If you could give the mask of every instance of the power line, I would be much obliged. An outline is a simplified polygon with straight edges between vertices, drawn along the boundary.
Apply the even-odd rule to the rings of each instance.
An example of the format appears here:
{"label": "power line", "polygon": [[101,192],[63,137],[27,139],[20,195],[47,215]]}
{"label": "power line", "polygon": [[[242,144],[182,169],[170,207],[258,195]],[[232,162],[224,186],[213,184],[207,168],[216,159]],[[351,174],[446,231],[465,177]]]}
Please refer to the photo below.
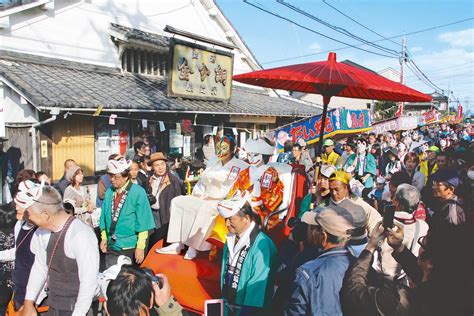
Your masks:
{"label": "power line", "polygon": [[[393,36],[378,40],[371,42],[374,43],[399,38],[405,36],[412,35],[433,30],[465,22],[467,21],[474,20],[474,17],[456,21],[449,23],[436,26],[424,29],[411,32]],[[365,45],[366,44],[359,44],[355,45],[351,45],[332,49],[324,51],[317,52],[303,55],[304,56],[297,56],[276,60],[265,62],[260,63],[263,64],[269,64],[281,62],[306,57],[322,54],[324,53],[336,51]],[[254,5],[249,3],[245,0],[243,1],[250,5]]]}
{"label": "power line", "polygon": [[[431,80],[436,80],[439,84],[444,84],[448,81],[452,83],[455,82],[459,82],[463,83],[464,82],[468,82],[472,84],[474,86],[473,76],[472,73],[457,73],[459,74],[454,74],[446,76],[436,77],[430,77]],[[415,82],[418,78],[416,77],[414,78],[407,79],[407,82]]]}
{"label": "power line", "polygon": [[418,66],[414,61],[412,57],[411,58],[411,54],[407,49],[407,57],[409,57],[409,61],[430,84],[432,84],[432,86],[441,91],[445,90],[440,88],[438,86],[430,80],[427,76]]}
{"label": "power line", "polygon": [[441,94],[444,94],[444,90],[438,87],[434,84],[419,70],[415,67],[413,63],[409,60],[406,64],[407,68],[411,70],[413,74],[415,74],[418,79],[422,82],[429,87],[433,89],[437,92],[441,92]]}
{"label": "power line", "polygon": [[394,41],[373,30],[357,21],[345,13],[338,9],[332,5],[326,2],[326,0],[322,0],[322,2],[336,11],[342,15],[346,17],[360,26],[364,28],[386,40],[388,40],[393,43],[399,46],[403,46],[401,44]]}
{"label": "power line", "polygon": [[[450,78],[458,78],[473,77],[474,79],[474,74],[471,72],[467,72],[464,70],[461,69],[457,71],[459,72],[444,74],[439,74],[429,77],[433,80],[443,80],[443,81]],[[412,79],[413,75],[409,80]]]}
{"label": "power line", "polygon": [[443,94],[442,89],[440,89],[428,81],[416,67],[412,64],[410,60],[407,60],[407,61],[406,65],[408,69],[410,69],[413,74],[423,83],[436,91],[440,91]]}
{"label": "power line", "polygon": [[[470,64],[474,63],[474,61],[473,61],[465,63],[456,65],[455,65],[448,67],[439,68],[429,72],[430,75],[434,75],[436,76],[446,73],[449,75],[450,72],[463,70],[467,67],[464,66]],[[411,76],[407,76],[404,78],[415,77],[414,75],[413,75],[409,75]],[[473,72],[472,70],[471,73]]]}
{"label": "power line", "polygon": [[262,11],[276,17],[284,20],[298,26],[299,27],[316,34],[321,36],[339,43],[347,45],[349,47],[355,48],[369,53],[385,57],[392,58],[397,58],[392,56],[382,54],[365,49],[359,47],[357,47],[362,45],[352,45],[348,43],[339,40],[321,33],[314,30],[301,24],[297,23],[297,22],[268,10],[261,7],[252,3],[248,2],[248,0],[243,0],[244,2],[245,3]]}
{"label": "power line", "polygon": [[341,27],[336,26],[325,21],[313,15],[308,12],[282,0],[277,0],[277,2],[294,11],[315,21],[339,33],[347,36],[380,50],[398,57],[399,56],[399,52],[371,42],[356,35]]}

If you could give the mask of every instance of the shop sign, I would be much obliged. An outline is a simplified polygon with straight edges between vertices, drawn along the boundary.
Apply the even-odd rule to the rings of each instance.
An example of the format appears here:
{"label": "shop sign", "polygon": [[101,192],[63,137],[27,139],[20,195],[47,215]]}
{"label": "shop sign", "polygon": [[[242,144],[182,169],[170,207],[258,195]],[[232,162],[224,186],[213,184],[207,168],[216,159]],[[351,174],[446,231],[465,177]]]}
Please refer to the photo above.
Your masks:
{"label": "shop sign", "polygon": [[[359,110],[336,109],[328,111],[324,131],[324,135],[328,137],[339,134],[346,134],[364,132],[371,130],[370,118],[368,110]],[[306,119],[295,122],[289,125],[284,126],[275,130],[275,134],[277,138],[278,147],[282,148],[286,140],[290,139],[296,141],[302,138],[309,144],[316,143],[319,139],[322,123],[322,115],[318,115]]]}
{"label": "shop sign", "polygon": [[175,97],[221,101],[229,101],[231,96],[233,65],[233,54],[231,53],[184,41],[173,38],[170,41],[170,57],[168,71],[168,96]]}

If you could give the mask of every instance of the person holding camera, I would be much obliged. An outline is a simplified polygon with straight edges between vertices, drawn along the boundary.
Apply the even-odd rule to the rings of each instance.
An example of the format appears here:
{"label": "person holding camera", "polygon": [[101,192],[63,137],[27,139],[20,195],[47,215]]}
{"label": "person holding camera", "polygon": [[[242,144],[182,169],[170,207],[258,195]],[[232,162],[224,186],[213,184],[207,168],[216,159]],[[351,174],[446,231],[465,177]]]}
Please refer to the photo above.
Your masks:
{"label": "person holding camera", "polygon": [[[429,227],[425,221],[415,217],[415,213],[420,202],[420,191],[415,187],[406,183],[402,183],[397,186],[392,198],[392,206],[386,206],[384,218],[388,218],[393,215],[393,222],[402,224],[405,232],[403,243],[416,257],[420,250],[420,246],[417,242],[420,237],[427,235]],[[392,248],[385,242],[381,244],[380,255],[381,262],[380,269],[386,277],[395,278],[399,280],[404,279],[405,275],[400,266],[395,260],[392,255]]]}
{"label": "person holding camera", "polygon": [[107,299],[104,305],[107,316],[116,315],[149,315],[176,316],[183,315],[181,306],[172,295],[170,285],[166,276],[162,274],[154,275],[152,271],[148,269],[141,269],[135,266],[129,265],[123,265],[115,280],[110,281],[106,293]]}
{"label": "person holding camera", "polygon": [[[359,315],[472,315],[472,309],[472,277],[472,251],[465,251],[472,248],[472,238],[468,237],[471,232],[465,227],[458,227],[449,234],[434,234],[431,230],[424,236],[417,241],[422,250],[417,258],[405,245],[405,230],[402,224],[395,222],[393,227],[383,227],[380,221],[371,234],[371,237],[365,249],[349,269],[346,274],[340,294],[343,313],[348,316]],[[384,240],[393,250],[392,256],[402,267],[413,282],[409,287],[397,281],[393,281],[383,278],[376,279],[370,278],[371,266],[374,259],[374,253]],[[460,244],[459,240],[466,241]]]}
{"label": "person holding camera", "polygon": [[111,176],[111,180],[112,184],[105,193],[100,220],[101,238],[100,248],[102,252],[106,254],[105,259],[105,269],[115,264],[118,256],[123,255],[134,258],[137,264],[141,264],[144,259],[145,255],[146,242],[148,237],[148,231],[155,228],[154,220],[145,190],[140,186],[131,182],[129,171],[131,161],[123,159],[117,160],[110,160],[107,165],[108,172]]}
{"label": "person holding camera", "polygon": [[181,189],[179,179],[170,173],[167,163],[168,159],[161,151],[156,153],[152,154],[148,163],[152,168],[153,174],[149,179],[149,188],[150,192],[148,196],[156,226],[154,232],[150,235],[148,245],[148,252],[152,248],[155,243],[167,236],[170,218],[170,212],[171,200],[175,197],[181,195]]}

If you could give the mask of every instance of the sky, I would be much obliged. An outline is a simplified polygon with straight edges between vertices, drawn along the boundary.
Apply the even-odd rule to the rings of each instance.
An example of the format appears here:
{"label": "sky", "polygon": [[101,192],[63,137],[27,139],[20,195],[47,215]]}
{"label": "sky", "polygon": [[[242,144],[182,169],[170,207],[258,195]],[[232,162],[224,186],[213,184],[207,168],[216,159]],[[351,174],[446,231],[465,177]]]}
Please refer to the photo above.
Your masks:
{"label": "sky", "polygon": [[[340,28],[341,32],[348,32],[366,41],[383,46],[381,50],[368,45],[357,46],[364,49],[387,56],[378,55],[352,47],[336,50],[338,60],[350,60],[375,71],[379,71],[389,67],[400,70],[400,61],[394,54],[401,56],[402,35],[406,34],[406,46],[411,59],[410,67],[414,69],[413,63],[439,88],[446,91],[453,91],[451,95],[453,101],[458,99],[465,108],[474,111],[474,1],[470,0],[338,0],[282,0],[287,4],[302,10],[325,23]],[[221,9],[240,34],[263,68],[268,68],[314,61],[326,60],[329,50],[361,44],[358,40],[340,33],[273,0],[246,0],[251,3],[291,20],[287,21],[255,8],[241,0],[215,0]],[[435,88],[424,83],[406,66],[404,70],[405,84],[426,93],[434,92]],[[471,19],[463,22],[411,35],[409,33],[455,22],[465,19]],[[338,42],[302,28],[296,24],[300,25],[344,43]],[[382,39],[394,37],[391,41]],[[370,31],[376,31],[380,36]]]}

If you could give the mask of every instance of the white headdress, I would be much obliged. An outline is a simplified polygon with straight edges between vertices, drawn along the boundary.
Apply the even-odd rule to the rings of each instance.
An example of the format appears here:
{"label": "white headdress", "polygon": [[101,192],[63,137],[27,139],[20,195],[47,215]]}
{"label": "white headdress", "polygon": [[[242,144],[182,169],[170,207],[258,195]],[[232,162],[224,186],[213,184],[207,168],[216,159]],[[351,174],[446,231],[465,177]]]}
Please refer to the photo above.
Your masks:
{"label": "white headdress", "polygon": [[224,218],[228,218],[238,213],[242,208],[245,204],[246,202],[250,200],[250,195],[248,191],[244,191],[244,192],[237,191],[231,199],[228,199],[220,201],[217,206],[217,209],[222,217]]}
{"label": "white headdress", "polygon": [[122,158],[123,159],[115,160],[109,160],[107,164],[107,172],[111,174],[119,174],[126,170],[130,167],[132,163],[130,160],[126,160]]}

